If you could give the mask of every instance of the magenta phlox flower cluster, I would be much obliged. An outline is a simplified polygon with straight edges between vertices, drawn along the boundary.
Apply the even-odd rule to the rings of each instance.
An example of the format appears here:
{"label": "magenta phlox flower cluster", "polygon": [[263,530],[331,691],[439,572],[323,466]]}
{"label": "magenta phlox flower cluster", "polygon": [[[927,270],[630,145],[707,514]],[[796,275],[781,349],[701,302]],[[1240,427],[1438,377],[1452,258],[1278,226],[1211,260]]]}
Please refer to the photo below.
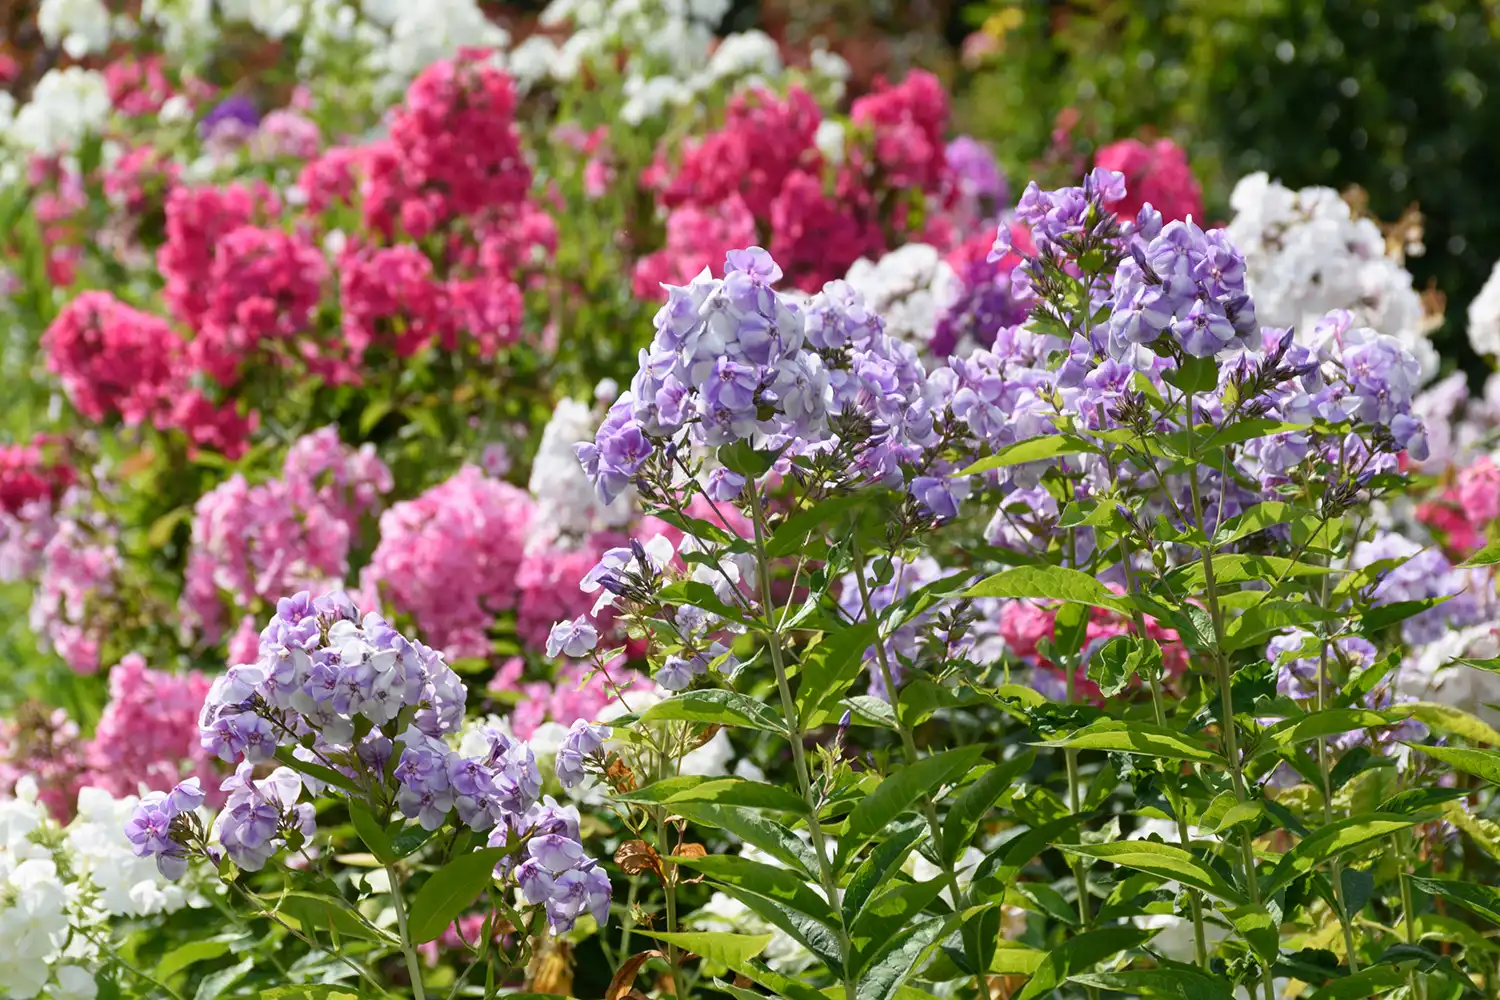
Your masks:
{"label": "magenta phlox flower cluster", "polygon": [[225,630],[225,598],[234,608],[249,609],[271,604],[281,593],[341,582],[348,571],[349,552],[358,536],[360,521],[393,486],[391,472],[368,445],[355,451],[342,444],[334,428],[324,428],[295,441],[284,460],[281,478],[252,486],[238,473],[199,499],[195,513],[180,610],[184,623],[204,641],[217,642]]}
{"label": "magenta phlox flower cluster", "polygon": [[42,553],[42,565],[33,596],[29,619],[33,632],[77,673],[90,675],[98,670],[107,625],[98,611],[97,603],[115,593],[117,576],[122,564],[110,527],[69,517],[59,520]]}
{"label": "magenta phlox flower cluster", "polygon": [[411,616],[429,640],[451,657],[487,656],[492,648],[487,632],[497,614],[515,608],[522,595],[519,577],[534,515],[534,503],[527,493],[511,484],[486,476],[479,467],[466,465],[450,478],[412,500],[393,505],[380,516],[380,541],[361,580],[367,593],[377,588],[382,599],[392,608]]}
{"label": "magenta phlox flower cluster", "polygon": [[1095,156],[1096,167],[1122,174],[1126,185],[1126,195],[1105,204],[1121,217],[1134,217],[1148,203],[1168,222],[1194,218],[1202,220],[1204,213],[1201,188],[1190,167],[1185,151],[1169,138],[1159,138],[1149,143],[1133,138],[1116,141],[1101,148]]}

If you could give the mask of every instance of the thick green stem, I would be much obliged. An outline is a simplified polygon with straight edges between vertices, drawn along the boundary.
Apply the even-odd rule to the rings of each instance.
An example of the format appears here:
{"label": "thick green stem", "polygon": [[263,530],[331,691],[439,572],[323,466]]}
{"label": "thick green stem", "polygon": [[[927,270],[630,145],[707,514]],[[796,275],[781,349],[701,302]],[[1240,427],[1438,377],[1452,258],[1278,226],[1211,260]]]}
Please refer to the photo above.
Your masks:
{"label": "thick green stem", "polygon": [[409,933],[407,916],[402,894],[402,881],[395,864],[386,864],[385,869],[388,876],[390,893],[396,915],[402,951],[410,978],[415,1000],[425,1000],[425,995],[420,965],[415,948]]}
{"label": "thick green stem", "polygon": [[[1359,973],[1359,965],[1351,920],[1342,883],[1342,867],[1336,854],[1330,861],[1330,871],[1337,910],[1346,949],[1351,974]],[[1325,825],[1333,822],[1331,777],[1326,739],[1320,735],[1315,742],[1321,781],[1322,812]],[[1326,695],[1329,642],[1320,638],[1320,657],[1317,681],[1316,710],[1322,712],[1326,703]],[[1321,588],[1320,605],[1326,608],[1328,601],[1328,578],[1325,574]]]}
{"label": "thick green stem", "polygon": [[[676,887],[677,873],[676,866],[664,861],[662,867],[663,890],[665,899],[667,928],[670,933],[677,933],[678,929]],[[667,947],[667,957],[673,986],[674,996],[682,1000],[685,996],[682,985],[681,968],[682,957],[677,945],[669,943]],[[658,807],[653,810],[657,828],[658,852],[664,856],[675,853],[668,838],[667,811],[663,808]],[[668,768],[669,755],[664,745],[659,751],[657,763],[657,780],[665,780],[670,776]]]}
{"label": "thick green stem", "polygon": [[[761,591],[763,623],[787,729],[799,791],[808,805],[808,827],[823,889],[838,922],[834,929],[845,963],[851,955],[850,937],[843,920],[841,894],[818,815],[819,803],[813,789],[803,744],[804,733],[784,663],[780,633],[774,621],[769,561],[765,548],[766,523],[758,486],[753,482],[749,485],[758,577]],[[838,975],[843,984],[846,1000],[857,1000],[855,982],[840,968]]]}
{"label": "thick green stem", "polygon": [[[916,763],[918,758],[914,737],[910,726],[901,714],[894,676],[884,642],[877,631],[874,645],[877,662],[903,745],[904,758],[909,765]],[[934,800],[930,794],[922,797],[925,816],[934,847],[941,862],[954,913],[960,913],[964,907],[954,862],[947,856]],[[865,566],[862,556],[856,555],[854,569],[865,622],[876,621],[870,598],[868,583],[865,578]],[[991,1000],[986,969],[975,969],[975,978],[978,995],[985,1000]]]}

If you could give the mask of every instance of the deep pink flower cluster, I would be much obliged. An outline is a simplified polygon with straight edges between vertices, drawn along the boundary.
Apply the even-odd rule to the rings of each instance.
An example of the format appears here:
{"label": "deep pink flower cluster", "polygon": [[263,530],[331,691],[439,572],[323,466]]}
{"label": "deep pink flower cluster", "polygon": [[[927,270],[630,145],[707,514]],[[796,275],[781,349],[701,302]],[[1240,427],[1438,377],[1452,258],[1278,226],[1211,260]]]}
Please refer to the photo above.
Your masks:
{"label": "deep pink flower cluster", "polygon": [[140,57],[128,55],[110,59],[103,68],[106,86],[113,106],[123,115],[133,117],[156,114],[175,92],[164,71],[164,58],[159,55]]}
{"label": "deep pink flower cluster", "polygon": [[948,167],[947,153],[944,135],[950,114],[947,92],[937,78],[929,72],[916,70],[907,75],[899,85],[892,86],[884,81],[878,82],[874,91],[855,100],[851,106],[850,116],[854,126],[869,131],[873,164],[891,187],[936,191],[946,178]]}
{"label": "deep pink flower cluster", "polygon": [[38,434],[27,444],[0,445],[0,510],[13,514],[21,510],[25,505],[40,501],[55,504],[62,496],[65,490],[76,482],[76,475],[73,469],[63,461],[56,448],[58,442],[46,435]]}
{"label": "deep pink flower cluster", "polygon": [[167,791],[183,778],[198,777],[204,789],[218,789],[214,757],[201,747],[197,738],[197,720],[212,682],[196,670],[180,675],[150,669],[141,655],[131,653],[109,672],[110,699],[84,752],[85,773],[81,784],[102,788],[117,797],[136,793],[141,782],[153,789]]}
{"label": "deep pink flower cluster", "polygon": [[526,542],[531,532],[535,504],[524,490],[487,476],[476,466],[466,465],[450,478],[412,500],[393,505],[380,516],[380,541],[362,578],[366,606],[384,604],[413,618],[426,640],[451,658],[488,657],[492,647],[486,633],[498,613],[515,608],[520,598],[519,576]]}
{"label": "deep pink flower cluster", "polygon": [[[1005,601],[999,608],[998,632],[1011,654],[1034,669],[1032,684],[1052,700],[1063,700],[1066,681],[1064,671],[1044,656],[1039,648],[1041,641],[1053,639],[1056,610],[1030,601]],[[1164,671],[1169,679],[1182,675],[1188,667],[1188,654],[1176,631],[1165,627],[1148,617],[1146,621],[1148,635],[1162,646]],[[1097,608],[1092,610],[1085,634],[1085,651],[1093,650],[1115,636],[1130,634],[1130,624],[1121,615]],[[1098,703],[1103,700],[1098,685],[1085,675],[1088,656],[1075,668],[1074,695]]]}
{"label": "deep pink flower cluster", "polygon": [[1204,211],[1201,188],[1190,167],[1185,151],[1170,139],[1162,138],[1148,144],[1137,139],[1119,140],[1100,149],[1095,158],[1096,167],[1124,173],[1126,196],[1108,205],[1122,218],[1134,218],[1144,204],[1149,203],[1162,215],[1164,221],[1184,220],[1190,216],[1202,224]]}
{"label": "deep pink flower cluster", "polygon": [[164,296],[172,316],[186,327],[195,331],[201,329],[210,306],[209,297],[213,290],[212,279],[221,242],[237,229],[275,216],[280,210],[280,202],[267,185],[257,182],[253,184],[234,183],[222,186],[180,187],[172,191],[166,203],[165,241],[157,253],[158,268],[166,281]]}
{"label": "deep pink flower cluster", "polygon": [[684,284],[705,266],[721,266],[727,250],[755,243],[767,246],[797,286],[810,292],[843,275],[858,257],[877,257],[887,249],[888,233],[898,238],[910,228],[928,237],[954,228],[934,223],[944,202],[956,197],[943,135],[949,118],[947,96],[934,76],[915,70],[899,86],[885,86],[855,101],[850,112],[854,127],[841,163],[829,163],[814,142],[822,118],[817,104],[805,90],[794,85],[784,96],[763,88],[734,96],[721,128],[683,146],[673,167],[664,151],[642,179],[658,189],[660,204],[666,211],[664,247],[639,259],[632,278],[636,295],[661,299],[663,283]]}
{"label": "deep pink flower cluster", "polygon": [[157,199],[165,199],[167,193],[176,185],[182,169],[165,153],[152,145],[141,145],[127,151],[104,172],[103,190],[112,205],[132,216],[138,216]]}
{"label": "deep pink flower cluster", "polygon": [[258,620],[262,610],[286,594],[341,584],[349,569],[349,553],[358,534],[360,521],[393,486],[390,471],[369,447],[358,451],[342,446],[334,429],[326,428],[295,442],[285,459],[281,477],[253,486],[238,474],[198,499],[179,612],[188,629],[205,642],[217,642],[225,632],[225,603]]}
{"label": "deep pink flower cluster", "polygon": [[1489,527],[1500,515],[1500,470],[1489,456],[1482,456],[1459,472],[1437,498],[1418,504],[1416,518],[1441,534],[1445,550],[1456,560],[1466,557],[1484,545]]}

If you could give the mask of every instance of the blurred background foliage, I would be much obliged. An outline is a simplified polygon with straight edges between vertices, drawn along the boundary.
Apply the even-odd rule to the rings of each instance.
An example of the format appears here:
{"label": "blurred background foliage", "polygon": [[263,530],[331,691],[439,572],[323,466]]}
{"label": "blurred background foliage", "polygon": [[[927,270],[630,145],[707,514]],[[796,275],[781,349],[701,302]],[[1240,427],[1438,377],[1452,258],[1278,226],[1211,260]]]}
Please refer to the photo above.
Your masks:
{"label": "blurred background foliage", "polygon": [[1476,376],[1484,369],[1464,338],[1464,312],[1500,256],[1500,201],[1494,189],[1500,166],[1500,3],[1496,0],[985,0],[952,12],[946,37],[961,53],[956,81],[960,127],[994,143],[1013,177],[1025,177],[1036,164],[1061,168],[1111,140],[1154,132],[1170,136],[1186,149],[1204,188],[1210,218],[1227,219],[1233,183],[1245,174],[1262,169],[1289,186],[1361,187],[1373,215],[1391,221],[1415,203],[1425,216],[1428,254],[1407,262],[1420,288],[1436,287],[1447,299],[1447,326],[1435,336],[1443,355]]}

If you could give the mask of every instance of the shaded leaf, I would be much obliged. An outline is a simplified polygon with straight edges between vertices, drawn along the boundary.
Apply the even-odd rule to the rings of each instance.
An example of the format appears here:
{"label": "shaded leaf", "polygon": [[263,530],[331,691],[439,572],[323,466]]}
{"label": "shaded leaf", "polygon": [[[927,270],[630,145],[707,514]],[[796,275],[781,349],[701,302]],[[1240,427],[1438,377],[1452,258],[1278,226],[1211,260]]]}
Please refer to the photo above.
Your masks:
{"label": "shaded leaf", "polygon": [[1140,947],[1154,937],[1155,931],[1125,926],[1114,926],[1077,935],[1048,953],[1022,991],[1016,995],[1015,1000],[1031,1000],[1048,995],[1075,975],[1087,971],[1100,962],[1120,952]]}
{"label": "shaded leaf", "polygon": [[779,714],[763,702],[737,692],[719,689],[703,689],[684,692],[655,704],[640,716],[640,722],[668,720],[701,722],[733,727],[750,728],[786,736],[785,725]]}
{"label": "shaded leaf", "polygon": [[492,883],[492,869],[515,848],[494,847],[482,849],[456,857],[432,875],[417,892],[411,904],[408,925],[412,940],[420,944],[435,939]]}

